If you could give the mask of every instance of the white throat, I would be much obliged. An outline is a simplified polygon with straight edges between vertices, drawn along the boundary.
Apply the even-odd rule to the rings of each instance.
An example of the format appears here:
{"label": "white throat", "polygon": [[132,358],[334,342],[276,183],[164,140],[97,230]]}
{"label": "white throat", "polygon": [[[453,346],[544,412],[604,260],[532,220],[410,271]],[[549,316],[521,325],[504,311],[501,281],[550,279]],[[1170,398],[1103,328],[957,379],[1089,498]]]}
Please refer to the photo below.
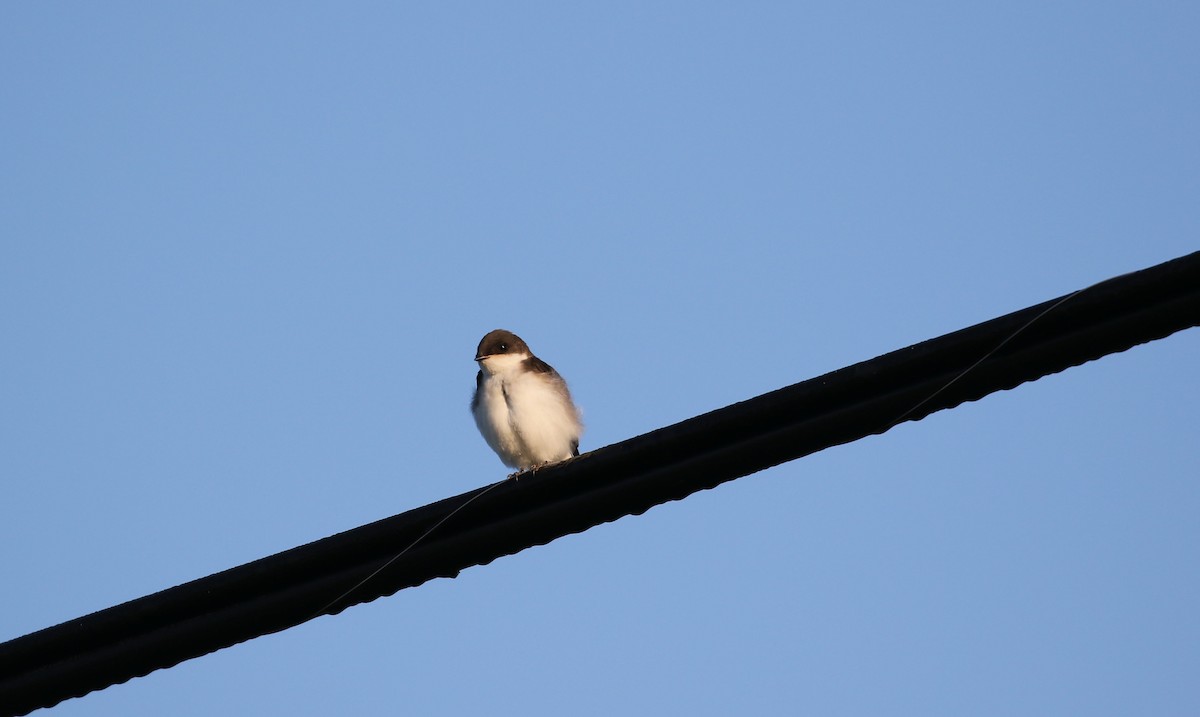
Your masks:
{"label": "white throat", "polygon": [[478,362],[485,375],[492,376],[507,376],[521,370],[523,362],[530,356],[526,353],[520,354],[500,354],[487,357]]}

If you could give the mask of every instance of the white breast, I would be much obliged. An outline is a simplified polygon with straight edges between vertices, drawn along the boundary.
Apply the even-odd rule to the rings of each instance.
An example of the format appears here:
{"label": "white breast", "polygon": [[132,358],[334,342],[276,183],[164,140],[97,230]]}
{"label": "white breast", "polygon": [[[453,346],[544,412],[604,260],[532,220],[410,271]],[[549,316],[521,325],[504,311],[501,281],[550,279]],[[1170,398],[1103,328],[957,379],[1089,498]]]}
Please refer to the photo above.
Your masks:
{"label": "white breast", "polygon": [[519,356],[499,356],[489,359],[490,374],[485,370],[473,414],[480,432],[505,465],[522,469],[566,459],[573,455],[582,431],[582,425],[564,384],[556,374],[543,374],[524,370]]}

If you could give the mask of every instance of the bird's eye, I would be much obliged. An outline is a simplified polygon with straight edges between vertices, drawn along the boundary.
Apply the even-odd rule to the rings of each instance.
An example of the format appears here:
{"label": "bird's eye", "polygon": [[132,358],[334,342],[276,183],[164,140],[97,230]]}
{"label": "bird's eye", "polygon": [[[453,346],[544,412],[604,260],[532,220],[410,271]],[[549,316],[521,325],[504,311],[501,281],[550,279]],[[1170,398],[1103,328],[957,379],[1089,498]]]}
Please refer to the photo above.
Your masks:
{"label": "bird's eye", "polygon": [[505,343],[501,343],[499,347],[502,352],[507,351],[508,347],[509,346]]}

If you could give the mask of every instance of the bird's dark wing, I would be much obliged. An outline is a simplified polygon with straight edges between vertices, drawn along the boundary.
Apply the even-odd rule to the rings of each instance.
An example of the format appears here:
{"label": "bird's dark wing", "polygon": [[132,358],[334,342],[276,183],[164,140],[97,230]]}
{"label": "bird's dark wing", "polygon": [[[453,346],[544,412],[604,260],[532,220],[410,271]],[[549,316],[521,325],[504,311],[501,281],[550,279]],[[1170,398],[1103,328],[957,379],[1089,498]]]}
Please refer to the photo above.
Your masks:
{"label": "bird's dark wing", "polygon": [[472,413],[476,409],[480,400],[480,390],[483,380],[482,372],[481,370],[477,372],[476,381],[476,389],[472,397],[471,404]]}
{"label": "bird's dark wing", "polygon": [[548,374],[556,376],[558,375],[554,368],[539,358],[531,355],[523,361],[524,366],[529,370],[537,373]]}

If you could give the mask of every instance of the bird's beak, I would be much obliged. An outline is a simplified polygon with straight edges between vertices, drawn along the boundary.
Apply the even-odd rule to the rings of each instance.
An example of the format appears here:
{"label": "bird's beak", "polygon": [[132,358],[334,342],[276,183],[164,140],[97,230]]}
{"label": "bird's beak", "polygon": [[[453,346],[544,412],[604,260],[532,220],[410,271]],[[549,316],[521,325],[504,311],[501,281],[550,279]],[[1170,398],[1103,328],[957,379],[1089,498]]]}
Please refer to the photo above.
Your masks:
{"label": "bird's beak", "polygon": [[477,355],[474,360],[477,362],[483,361],[485,359],[489,357],[487,356],[481,355]]}

